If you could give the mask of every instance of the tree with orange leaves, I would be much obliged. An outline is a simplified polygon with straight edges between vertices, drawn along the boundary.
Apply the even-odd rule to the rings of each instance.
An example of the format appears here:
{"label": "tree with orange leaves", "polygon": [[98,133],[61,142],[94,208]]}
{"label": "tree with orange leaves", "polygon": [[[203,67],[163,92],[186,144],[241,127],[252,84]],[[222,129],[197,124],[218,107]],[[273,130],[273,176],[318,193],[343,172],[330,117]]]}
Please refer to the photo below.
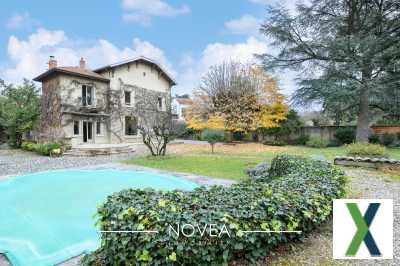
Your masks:
{"label": "tree with orange leaves", "polygon": [[280,122],[285,119],[288,110],[284,97],[279,91],[277,83],[275,79],[265,73],[260,67],[233,62],[214,66],[210,70],[203,78],[201,86],[195,95],[194,104],[189,114],[187,123],[188,127],[198,130],[209,128],[225,129],[234,132],[246,132],[253,131],[259,128],[269,128],[278,127]]}

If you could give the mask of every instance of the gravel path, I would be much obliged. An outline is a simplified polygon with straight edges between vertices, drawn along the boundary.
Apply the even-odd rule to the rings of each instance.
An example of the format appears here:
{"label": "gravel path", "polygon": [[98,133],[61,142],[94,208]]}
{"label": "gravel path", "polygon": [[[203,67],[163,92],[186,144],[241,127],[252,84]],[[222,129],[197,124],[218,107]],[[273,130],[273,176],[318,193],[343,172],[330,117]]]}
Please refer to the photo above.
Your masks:
{"label": "gravel path", "polygon": [[120,161],[136,155],[142,155],[146,153],[146,148],[142,145],[137,145],[135,152],[128,154],[124,154],[107,156],[85,157],[69,157],[65,156],[56,158],[41,156],[31,152],[26,152],[19,150],[0,150],[0,179],[5,176],[12,175],[17,175],[41,171],[70,168],[75,168],[102,164]]}

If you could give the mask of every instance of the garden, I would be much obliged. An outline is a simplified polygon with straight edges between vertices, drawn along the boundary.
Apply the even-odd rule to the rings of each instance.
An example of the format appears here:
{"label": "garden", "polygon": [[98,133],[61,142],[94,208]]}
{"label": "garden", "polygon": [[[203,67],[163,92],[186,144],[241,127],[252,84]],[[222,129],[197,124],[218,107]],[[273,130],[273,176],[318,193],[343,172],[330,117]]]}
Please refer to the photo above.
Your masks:
{"label": "garden", "polygon": [[[331,200],[345,196],[347,178],[342,171],[328,163],[296,156],[280,155],[273,159],[270,168],[249,180],[240,182],[229,187],[215,186],[209,188],[201,187],[189,192],[175,191],[169,192],[131,189],[125,190],[108,197],[105,203],[98,208],[98,225],[102,231],[133,230],[152,230],[155,234],[102,234],[102,244],[100,249],[82,259],[85,265],[123,264],[130,260],[138,265],[225,265],[234,261],[242,263],[256,263],[258,259],[266,256],[279,245],[303,238],[314,229],[329,220],[332,209]],[[226,228],[226,234],[213,235],[211,229],[205,234],[198,234],[171,236],[167,226],[178,223],[182,225],[189,224],[201,227],[212,224]],[[258,233],[261,229],[265,233]]]}

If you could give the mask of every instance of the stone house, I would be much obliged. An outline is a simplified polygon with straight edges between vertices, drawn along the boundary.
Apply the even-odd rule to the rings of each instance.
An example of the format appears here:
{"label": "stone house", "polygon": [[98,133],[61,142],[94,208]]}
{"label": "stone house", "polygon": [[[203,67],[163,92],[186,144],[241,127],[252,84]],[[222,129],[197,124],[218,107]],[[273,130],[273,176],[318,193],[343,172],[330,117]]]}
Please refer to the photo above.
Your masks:
{"label": "stone house", "polygon": [[148,58],[140,57],[122,62],[108,65],[92,71],[87,69],[85,61],[82,57],[77,67],[58,67],[54,57],[50,57],[48,70],[37,77],[33,80],[42,83],[42,106],[40,123],[37,136],[40,141],[61,141],[73,147],[85,143],[98,144],[135,143],[142,141],[137,128],[142,118],[138,116],[138,104],[145,96],[155,100],[158,110],[162,112],[170,112],[171,104],[171,88],[176,84],[172,77],[157,63]]}

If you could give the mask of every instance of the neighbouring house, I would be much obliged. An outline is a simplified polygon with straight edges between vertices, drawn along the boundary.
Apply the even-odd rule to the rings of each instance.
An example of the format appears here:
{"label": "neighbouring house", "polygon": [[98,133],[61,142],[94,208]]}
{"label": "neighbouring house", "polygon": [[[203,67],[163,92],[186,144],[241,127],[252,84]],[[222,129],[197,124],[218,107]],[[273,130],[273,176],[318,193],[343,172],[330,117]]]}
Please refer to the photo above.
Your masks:
{"label": "neighbouring house", "polygon": [[187,111],[191,108],[193,104],[193,100],[188,97],[175,97],[172,101],[172,106],[173,112],[176,116],[176,118],[180,121],[186,121],[186,119]]}
{"label": "neighbouring house", "polygon": [[33,80],[42,83],[42,103],[41,118],[37,136],[40,141],[62,141],[67,144],[74,146],[87,143],[107,144],[122,143],[136,143],[142,141],[137,128],[141,118],[137,116],[136,104],[144,97],[154,98],[158,105],[159,111],[166,112],[171,110],[171,88],[176,84],[172,77],[157,63],[147,57],[140,57],[109,65],[93,70],[87,69],[85,61],[82,57],[77,67],[59,67],[54,57],[50,57],[48,70],[37,77]]}

